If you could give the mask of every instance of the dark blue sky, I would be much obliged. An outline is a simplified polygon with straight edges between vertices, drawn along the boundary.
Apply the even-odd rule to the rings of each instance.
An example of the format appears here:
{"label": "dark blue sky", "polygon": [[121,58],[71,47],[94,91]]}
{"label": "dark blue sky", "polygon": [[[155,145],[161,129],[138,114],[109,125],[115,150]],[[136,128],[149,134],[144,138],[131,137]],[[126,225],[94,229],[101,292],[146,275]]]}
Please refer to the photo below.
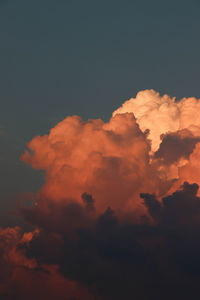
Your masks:
{"label": "dark blue sky", "polygon": [[1,144],[0,153],[0,212],[2,222],[6,224],[9,218],[6,213],[14,202],[16,193],[26,190],[37,190],[41,183],[41,179],[39,175],[19,161],[19,156],[24,150],[26,142],[36,135],[47,133],[48,129],[68,115],[77,114],[85,119],[99,117],[107,120],[113,111],[125,100],[136,95],[139,90],[151,88],[178,98],[190,96],[200,97],[199,71],[200,63],[200,41],[199,37],[200,27],[200,1],[118,1],[48,0],[0,0],[0,99],[1,103],[0,118],[0,124],[4,129],[4,135],[0,137]]}

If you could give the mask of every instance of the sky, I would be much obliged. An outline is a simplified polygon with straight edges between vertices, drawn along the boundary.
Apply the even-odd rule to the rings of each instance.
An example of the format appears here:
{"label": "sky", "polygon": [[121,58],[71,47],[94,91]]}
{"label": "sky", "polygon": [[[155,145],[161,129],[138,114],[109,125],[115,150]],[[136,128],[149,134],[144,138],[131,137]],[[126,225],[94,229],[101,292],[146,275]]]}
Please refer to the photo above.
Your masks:
{"label": "sky", "polygon": [[[34,0],[0,0],[0,179],[0,264],[4,274],[0,274],[8,286],[13,288],[13,294],[9,294],[0,283],[0,291],[6,300],[27,299],[30,293],[21,286],[27,275],[27,283],[36,282],[36,294],[32,295],[33,299],[42,293],[39,283],[35,278],[35,269],[40,273],[42,283],[48,287],[52,282],[52,300],[63,297],[66,285],[69,292],[69,299],[80,299],[82,294],[88,300],[122,299],[122,291],[113,289],[117,281],[120,286],[120,280],[115,278],[113,286],[108,287],[102,278],[91,279],[99,270],[98,260],[102,263],[108,275],[114,278],[107,261],[122,274],[136,278],[139,274],[139,286],[144,281],[144,299],[149,292],[154,300],[158,295],[151,289],[159,277],[155,265],[165,271],[159,286],[161,295],[165,287],[179,286],[185,281],[191,286],[197,279],[199,275],[195,265],[199,266],[198,259],[194,263],[191,258],[200,248],[199,244],[192,243],[184,226],[190,223],[188,231],[198,237],[199,197],[198,186],[200,179],[198,167],[200,133],[199,74],[200,59],[199,18],[200,4],[198,0],[187,1],[107,0],[98,1]],[[81,246],[95,260],[94,267],[86,274],[75,268],[68,271],[70,260],[79,261],[80,267],[85,268],[88,257],[77,255]],[[144,278],[140,272],[122,268],[121,262],[133,252],[139,257],[138,269],[143,270]],[[184,249],[183,257],[179,257],[180,269],[174,262],[180,249],[171,236],[170,221]],[[157,263],[157,247],[161,247],[162,259],[166,254],[172,267],[167,270],[167,263]],[[130,251],[111,253],[111,249],[124,243]],[[122,284],[122,289],[128,290],[125,298],[132,295],[132,282],[128,281],[127,286]],[[58,244],[47,257],[42,250]],[[180,280],[170,281],[171,274],[183,274]],[[153,241],[153,254],[147,237],[150,231]],[[4,278],[8,271],[6,265],[12,270],[12,278]],[[150,291],[148,286],[149,272],[153,274]],[[146,253],[153,262],[149,270]],[[129,235],[133,235],[135,240],[129,245]],[[175,221],[176,214],[180,215],[180,224]],[[140,242],[144,235],[147,248]],[[130,260],[130,266],[134,268],[137,262]],[[64,251],[68,253],[67,258],[59,255]],[[104,228],[109,228],[108,235],[104,236]],[[66,222],[62,209],[70,220]],[[1,244],[1,239],[8,241],[6,245]],[[52,219],[56,225],[54,229],[51,225]],[[174,250],[171,258],[170,244]],[[179,292],[178,288],[173,290],[175,295]],[[77,228],[82,230],[76,237]],[[163,249],[160,240],[167,246]],[[10,256],[3,257],[7,250]],[[181,237],[186,237],[186,245]],[[184,259],[190,266],[183,264]],[[26,267],[31,271],[28,276]],[[180,196],[184,201],[180,205]],[[29,231],[23,236],[23,230]]]}
{"label": "sky", "polygon": [[1,203],[2,218],[4,218],[4,210],[8,208],[12,197],[19,192],[23,192],[22,180],[28,189],[35,190],[41,185],[41,178],[18,160],[25,148],[26,143],[35,135],[47,133],[49,128],[69,115],[79,114],[85,121],[89,118],[101,118],[107,121],[115,109],[126,100],[135,96],[138,91],[145,89],[153,89],[179,98],[192,96],[199,97],[199,54],[200,42],[198,37],[199,33],[199,1],[122,1],[67,1],[39,0],[33,1],[17,0],[0,0],[0,95],[1,103],[0,120],[3,134],[1,138],[1,175],[0,190],[1,197],[7,199]]}

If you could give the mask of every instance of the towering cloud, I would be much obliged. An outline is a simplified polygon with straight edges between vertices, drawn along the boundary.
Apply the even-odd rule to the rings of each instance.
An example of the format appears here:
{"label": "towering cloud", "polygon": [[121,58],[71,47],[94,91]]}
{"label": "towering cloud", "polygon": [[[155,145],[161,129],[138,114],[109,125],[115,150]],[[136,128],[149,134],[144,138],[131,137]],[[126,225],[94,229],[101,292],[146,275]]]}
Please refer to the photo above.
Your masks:
{"label": "towering cloud", "polygon": [[78,116],[68,117],[51,129],[48,135],[34,137],[28,144],[28,148],[22,156],[22,160],[36,169],[44,171],[45,182],[37,195],[32,207],[20,207],[19,212],[24,221],[33,227],[33,232],[25,233],[19,228],[0,229],[0,259],[1,273],[0,295],[6,300],[21,299],[101,300],[142,299],[189,299],[200,284],[199,260],[200,208],[199,186],[200,180],[199,162],[200,158],[200,101],[195,98],[185,98],[178,101],[166,95],[162,96],[152,90],[138,92],[136,97],[127,101],[114,112],[110,120],[106,123],[99,119],[85,122]]}
{"label": "towering cloud", "polygon": [[184,98],[177,102],[175,102],[175,97],[172,98],[167,95],[162,96],[157,92],[153,90],[147,90],[139,92],[136,96],[136,98],[132,98],[124,103],[120,108],[113,112],[113,115],[127,113],[125,112],[130,112],[134,114],[139,125],[142,131],[150,130],[150,133],[149,137],[152,142],[152,150],[154,151],[158,149],[161,141],[160,136],[169,132],[175,132],[175,131],[187,128],[198,135],[200,135],[200,121],[199,116],[200,104],[199,100],[193,97],[189,98]]}
{"label": "towering cloud", "polygon": [[165,133],[177,131],[179,129],[180,117],[180,110],[179,106],[175,102],[175,98],[171,98],[167,95],[161,96],[153,90],[146,90],[138,93],[136,98],[132,98],[124,103],[121,107],[114,112],[113,115],[127,113],[125,112],[134,113],[134,114],[140,127],[142,131],[150,130],[150,134],[149,136],[152,142],[152,147],[153,151],[159,148],[160,140],[160,136]]}

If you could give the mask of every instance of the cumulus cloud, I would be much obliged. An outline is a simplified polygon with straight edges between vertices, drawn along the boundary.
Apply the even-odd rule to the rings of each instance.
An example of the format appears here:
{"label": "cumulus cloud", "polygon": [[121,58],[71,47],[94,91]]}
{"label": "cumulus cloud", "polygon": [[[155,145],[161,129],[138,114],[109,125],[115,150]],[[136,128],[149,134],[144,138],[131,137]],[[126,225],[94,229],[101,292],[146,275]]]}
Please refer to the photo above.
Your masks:
{"label": "cumulus cloud", "polygon": [[33,168],[44,171],[45,182],[33,201],[33,205],[28,207],[20,206],[19,213],[25,222],[33,227],[33,232],[25,233],[19,228],[0,229],[0,294],[5,300],[20,299],[102,300],[141,299],[186,299],[193,298],[193,292],[198,289],[200,281],[199,239],[200,229],[200,195],[199,191],[200,175],[200,101],[195,98],[184,98],[177,102],[167,95],[161,96],[153,90],[140,91],[135,98],[131,98],[115,111],[107,123],[99,119],[84,121],[78,116],[68,117],[56,125],[47,135],[34,137],[21,157],[24,162],[30,164]]}
{"label": "cumulus cloud", "polygon": [[155,150],[159,147],[161,134],[177,131],[179,127],[180,110],[179,105],[176,104],[174,96],[173,99],[167,95],[162,96],[157,92],[153,90],[146,90],[138,93],[135,98],[131,98],[131,99],[122,104],[122,106],[112,113],[113,115],[122,114],[129,112],[134,114],[139,125],[142,131],[150,130],[149,138],[151,139],[152,143],[152,149]]}
{"label": "cumulus cloud", "polygon": [[136,98],[132,98],[122,104],[122,106],[113,112],[113,115],[122,114],[129,112],[134,114],[139,125],[142,131],[149,130],[150,132],[149,137],[152,142],[152,150],[155,151],[158,149],[161,141],[160,136],[169,132],[174,132],[186,128],[200,136],[200,120],[199,118],[200,104],[199,100],[193,97],[188,98],[184,98],[176,102],[175,97],[171,97],[167,95],[162,96],[157,92],[153,90],[145,90],[139,92],[136,96]]}
{"label": "cumulus cloud", "polygon": [[[133,114],[128,114],[113,116],[107,124],[100,120],[90,120],[84,123],[78,116],[68,117],[52,129],[48,135],[41,137],[36,137],[28,144],[29,150],[26,151],[22,157],[25,162],[30,164],[33,168],[46,170],[46,181],[40,192],[39,196],[44,203],[46,198],[58,201],[76,198],[81,202],[80,195],[85,191],[93,196],[96,201],[96,207],[98,211],[103,211],[109,204],[115,209],[122,209],[123,206],[137,206],[139,197],[138,196],[141,191],[154,192],[160,187],[157,183],[159,179],[156,173],[151,167],[149,163],[149,159],[150,145],[146,135],[140,129],[135,119]],[[153,178],[150,176],[154,174]]]}

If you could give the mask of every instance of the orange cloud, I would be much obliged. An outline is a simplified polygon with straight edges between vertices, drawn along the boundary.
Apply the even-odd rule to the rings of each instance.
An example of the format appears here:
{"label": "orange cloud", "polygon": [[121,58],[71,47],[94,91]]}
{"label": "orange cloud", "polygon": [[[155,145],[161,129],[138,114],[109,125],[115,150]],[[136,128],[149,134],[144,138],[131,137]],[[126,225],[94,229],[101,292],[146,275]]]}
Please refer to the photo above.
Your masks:
{"label": "orange cloud", "polygon": [[153,192],[158,187],[156,173],[150,168],[149,159],[150,145],[146,135],[141,131],[133,115],[134,114],[128,114],[117,115],[111,118],[109,122],[105,123],[101,120],[90,120],[83,122],[78,116],[68,117],[52,129],[48,135],[35,137],[28,145],[29,149],[23,154],[22,158],[25,162],[30,164],[33,168],[45,170],[45,183],[39,194],[39,199],[49,199],[56,201],[75,198],[80,200],[80,195],[84,192],[92,194],[96,201],[96,206],[97,210],[104,210],[107,206],[111,206],[115,209],[124,209],[128,204],[135,205],[140,191]]}
{"label": "orange cloud", "polygon": [[[155,284],[163,292],[163,279],[167,282],[166,286],[169,292],[173,286],[179,287],[180,282],[194,284],[195,264],[192,259],[200,247],[199,243],[191,242],[191,234],[188,235],[189,230],[199,237],[199,216],[200,212],[198,184],[200,180],[200,101],[195,98],[184,98],[178,102],[166,95],[162,96],[152,90],[138,92],[136,97],[125,102],[106,123],[99,119],[84,121],[78,116],[68,117],[51,129],[48,135],[34,137],[28,144],[28,148],[22,156],[22,160],[36,169],[44,171],[45,182],[39,192],[33,207],[21,207],[20,211],[24,219],[37,229],[24,235],[19,228],[0,229],[0,261],[2,282],[0,286],[0,293],[6,299],[35,299],[41,297],[51,299],[96,299],[96,294],[103,299],[123,299],[125,290],[128,296],[133,294],[133,283],[136,298],[143,290],[145,298],[151,291],[150,299],[155,299],[155,290],[150,288]],[[127,278],[120,289],[121,281],[120,273]],[[180,270],[185,270],[180,278],[176,276]],[[181,267],[173,261],[180,261]],[[185,252],[179,255],[183,248]]]}
{"label": "orange cloud", "polygon": [[73,299],[83,299],[94,300],[94,298],[87,289],[87,288],[79,286],[76,282],[65,278],[59,274],[57,266],[39,265],[34,258],[28,258],[25,254],[25,244],[27,248],[30,241],[39,234],[39,231],[31,232],[23,234],[21,229],[18,227],[13,228],[6,228],[4,229],[0,228],[0,295],[1,299],[10,300],[14,299],[19,300],[24,300],[28,299],[33,300],[43,297],[51,300],[62,299],[70,300]]}
{"label": "orange cloud", "polygon": [[18,267],[13,268],[11,276],[9,278],[0,289],[0,294],[3,298],[2,299],[10,300],[14,299],[19,300],[25,300],[46,299],[53,300],[62,299],[69,300],[73,299],[82,300],[80,299],[95,300],[94,296],[85,288],[80,286],[74,281],[69,280],[60,275],[57,271],[57,266],[43,266],[43,269],[33,270],[29,270],[24,268]]}

